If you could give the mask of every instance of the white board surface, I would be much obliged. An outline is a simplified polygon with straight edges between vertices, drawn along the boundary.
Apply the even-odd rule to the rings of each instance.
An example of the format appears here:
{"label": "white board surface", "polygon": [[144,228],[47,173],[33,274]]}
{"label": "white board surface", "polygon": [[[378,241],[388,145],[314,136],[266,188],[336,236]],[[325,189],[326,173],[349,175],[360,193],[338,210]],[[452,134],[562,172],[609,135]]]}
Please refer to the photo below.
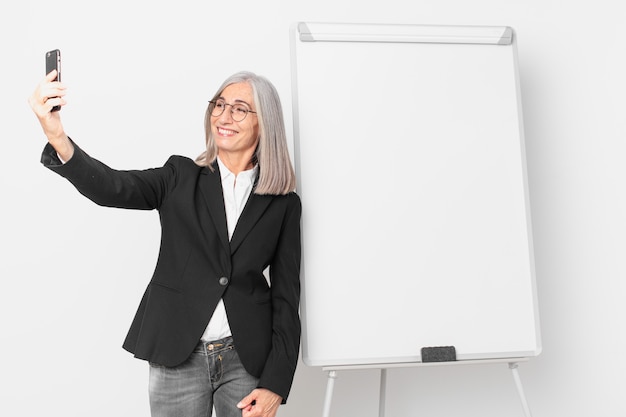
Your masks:
{"label": "white board surface", "polygon": [[302,281],[303,361],[310,366],[325,366],[419,362],[421,347],[454,346],[459,360],[492,359],[536,356],[541,350],[516,50],[513,32],[509,27],[476,27],[299,23],[292,27],[292,63],[295,158],[299,192],[303,203],[303,260]]}

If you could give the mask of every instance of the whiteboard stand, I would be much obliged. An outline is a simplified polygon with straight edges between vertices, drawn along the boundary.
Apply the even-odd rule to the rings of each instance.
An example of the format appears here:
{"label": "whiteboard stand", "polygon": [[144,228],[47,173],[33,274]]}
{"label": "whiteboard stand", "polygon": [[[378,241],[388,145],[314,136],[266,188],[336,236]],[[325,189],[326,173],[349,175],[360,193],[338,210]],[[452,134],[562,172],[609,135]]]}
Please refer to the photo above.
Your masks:
{"label": "whiteboard stand", "polygon": [[331,367],[323,367],[322,370],[328,372],[328,378],[322,417],[330,417],[330,412],[335,382],[337,378],[337,372],[344,370],[380,369],[379,417],[385,417],[386,399],[387,373],[387,369],[392,368],[456,365],[462,364],[467,365],[502,363],[508,363],[508,366],[511,371],[522,406],[525,417],[532,417],[531,413],[523,388],[518,369],[519,362],[528,361],[528,358],[507,358],[503,359],[473,360],[421,363],[423,362],[388,364],[356,365],[337,366]]}
{"label": "whiteboard stand", "polygon": [[[305,364],[329,371],[323,417],[328,417],[338,370],[381,369],[379,415],[384,416],[388,368],[497,363],[509,365],[527,417],[531,417],[517,371],[517,363],[540,354],[541,348],[521,97],[515,32],[508,26],[465,26],[297,22],[290,31],[294,136],[294,157],[298,192],[302,201],[302,357]],[[451,342],[463,349],[454,362],[418,362],[415,347],[444,347]],[[371,328],[385,328],[386,333],[398,336],[394,344],[371,343]],[[405,332],[418,318],[421,324],[417,331]],[[332,111],[338,102],[342,111]]]}

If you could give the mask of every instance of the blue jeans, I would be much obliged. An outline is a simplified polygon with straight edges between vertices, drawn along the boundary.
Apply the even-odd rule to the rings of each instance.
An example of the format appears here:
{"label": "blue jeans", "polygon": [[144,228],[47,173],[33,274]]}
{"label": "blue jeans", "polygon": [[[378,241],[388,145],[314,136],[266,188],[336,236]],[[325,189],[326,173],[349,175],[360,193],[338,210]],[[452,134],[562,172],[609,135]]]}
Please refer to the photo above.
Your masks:
{"label": "blue jeans", "polygon": [[233,343],[232,336],[218,341],[208,342],[200,342],[186,362],[173,368],[150,363],[149,386],[151,417],[210,417],[214,406],[217,417],[241,417],[242,411],[236,407],[237,403],[257,387],[258,379],[248,374],[242,365]]}

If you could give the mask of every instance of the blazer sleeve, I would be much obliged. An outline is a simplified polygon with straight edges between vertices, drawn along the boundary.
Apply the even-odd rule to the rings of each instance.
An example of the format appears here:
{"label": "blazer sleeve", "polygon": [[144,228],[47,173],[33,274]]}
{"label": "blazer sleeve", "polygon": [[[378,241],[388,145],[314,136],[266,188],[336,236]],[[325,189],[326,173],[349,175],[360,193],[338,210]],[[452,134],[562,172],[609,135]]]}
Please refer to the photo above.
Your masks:
{"label": "blazer sleeve", "polygon": [[46,167],[69,180],[79,192],[100,206],[149,210],[160,207],[167,193],[168,189],[172,187],[176,179],[176,170],[172,161],[174,157],[170,158],[164,167],[129,171],[116,170],[91,157],[74,143],[75,152],[71,159],[65,163],[61,162],[51,144],[46,144],[40,162]]}
{"label": "blazer sleeve", "polygon": [[300,227],[301,209],[301,201],[294,192],[287,196],[291,199],[288,210],[282,225],[282,229],[275,256],[270,266],[271,295],[272,299],[273,319],[272,325],[273,329],[272,346],[259,382],[259,386],[269,389],[283,397],[283,403],[286,402],[294,377],[297,364],[300,343],[301,325],[299,314],[300,291],[301,233]]}

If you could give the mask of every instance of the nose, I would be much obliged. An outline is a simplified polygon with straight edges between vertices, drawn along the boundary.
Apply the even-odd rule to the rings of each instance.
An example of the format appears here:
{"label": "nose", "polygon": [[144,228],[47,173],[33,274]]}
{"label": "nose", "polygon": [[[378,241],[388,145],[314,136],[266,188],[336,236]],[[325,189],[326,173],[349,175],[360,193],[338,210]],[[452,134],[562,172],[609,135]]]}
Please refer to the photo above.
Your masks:
{"label": "nose", "polygon": [[[219,121],[225,123],[230,123],[235,121],[232,118],[232,107],[230,104],[225,104],[225,106],[224,110],[220,116],[218,117]],[[229,109],[228,106],[231,106]]]}

